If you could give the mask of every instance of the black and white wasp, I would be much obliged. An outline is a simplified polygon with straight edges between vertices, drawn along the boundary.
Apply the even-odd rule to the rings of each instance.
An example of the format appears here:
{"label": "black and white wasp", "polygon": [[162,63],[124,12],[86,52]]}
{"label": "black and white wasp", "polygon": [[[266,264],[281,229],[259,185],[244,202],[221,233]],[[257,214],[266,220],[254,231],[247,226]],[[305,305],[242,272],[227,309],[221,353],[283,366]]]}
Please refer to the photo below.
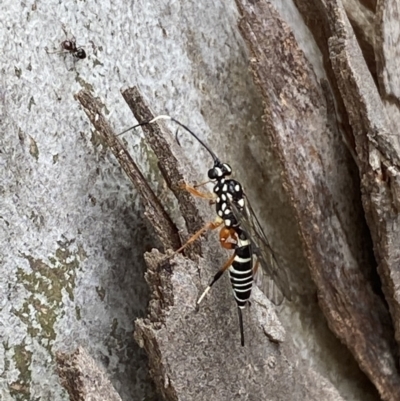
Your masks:
{"label": "black and white wasp", "polygon": [[[215,221],[208,224],[196,233],[179,249],[175,253],[182,251],[188,244],[194,241],[207,230],[222,227],[219,234],[221,246],[235,252],[215,275],[208,286],[196,302],[198,306],[216,281],[228,270],[234,295],[238,309],[242,347],[244,343],[244,336],[242,312],[250,298],[253,282],[260,263],[265,277],[260,274],[257,281],[271,301],[278,305],[282,302],[284,297],[290,300],[290,286],[285,271],[279,267],[276,257],[258,220],[244,192],[241,184],[236,180],[229,178],[232,173],[231,167],[227,163],[222,163],[212,150],[194,133],[186,126],[170,116],[160,115],[147,122],[141,123],[131,128],[153,123],[158,120],[163,119],[171,120],[191,134],[209,153],[213,159],[214,165],[208,172],[209,181],[192,188],[186,184],[184,188],[194,195],[207,199],[213,199],[215,204],[217,217]],[[198,186],[213,182],[213,197],[197,190]]]}

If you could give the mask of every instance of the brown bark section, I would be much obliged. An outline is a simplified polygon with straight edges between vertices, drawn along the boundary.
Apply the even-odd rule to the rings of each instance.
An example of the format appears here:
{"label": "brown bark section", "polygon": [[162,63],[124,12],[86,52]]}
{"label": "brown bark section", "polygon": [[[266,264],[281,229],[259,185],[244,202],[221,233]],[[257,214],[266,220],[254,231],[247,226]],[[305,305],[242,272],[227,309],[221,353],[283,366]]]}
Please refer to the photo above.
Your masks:
{"label": "brown bark section", "polygon": [[75,97],[81,104],[92,123],[104,139],[125,172],[141,195],[144,205],[146,216],[158,235],[165,250],[179,248],[181,244],[177,228],[164,209],[159,200],[150,187],[145,178],[128,152],[113,131],[101,112],[102,105],[87,91],[81,91]]}
{"label": "brown bark section", "polygon": [[[382,110],[367,109],[371,97],[367,94],[351,107],[362,105],[365,112],[370,118],[366,119],[369,123],[363,132],[359,132],[359,144],[368,144],[369,152],[364,155],[365,193],[364,198],[366,209],[370,209],[369,224],[375,235],[376,253],[385,294],[392,315],[397,343],[400,344],[400,232],[399,228],[400,220],[399,216],[400,204],[400,177],[399,173],[400,147],[398,136],[398,128],[400,124],[400,97],[399,50],[400,42],[399,27],[400,7],[398,1],[378,1],[377,7],[376,30],[376,55],[380,96],[382,100]],[[383,143],[389,142],[390,148],[377,146],[371,133],[378,136]],[[382,114],[385,122],[384,128],[377,131],[376,126]],[[376,155],[375,164],[369,161]],[[355,70],[354,74],[356,79],[359,72]]]}
{"label": "brown bark section", "polygon": [[62,384],[68,392],[71,401],[121,401],[120,397],[106,376],[86,351],[80,347],[71,354],[62,353],[60,352],[56,354],[57,369]]}
{"label": "brown bark section", "polygon": [[330,18],[330,25],[333,35],[329,42],[331,60],[354,134],[359,168],[361,178],[364,208],[374,243],[374,249],[386,299],[389,305],[395,330],[396,340],[400,342],[400,275],[399,271],[400,265],[399,197],[400,145],[397,133],[400,120],[398,96],[398,85],[399,79],[396,47],[390,43],[397,43],[398,20],[395,16],[399,14],[398,5],[393,2],[378,2],[376,53],[381,96],[366,67],[343,8],[340,3],[332,2],[327,11]]}
{"label": "brown bark section", "polygon": [[[256,287],[251,306],[244,314],[246,347],[240,346],[236,305],[227,282],[210,292],[200,309],[196,312],[196,300],[210,278],[225,261],[227,256],[215,239],[211,241],[201,241],[204,259],[195,258],[196,262],[177,254],[172,260],[155,250],[145,255],[148,271],[146,275],[152,294],[147,319],[137,319],[135,337],[141,347],[145,348],[149,356],[150,372],[159,391],[167,400],[221,400],[264,399],[284,400],[295,399],[338,401],[343,400],[331,383],[299,361],[296,350],[285,339],[285,331],[276,316],[273,307]],[[156,126],[148,135],[157,134],[154,138],[155,145],[169,147],[162,151],[162,167],[168,183],[177,190],[177,178],[190,183],[190,163],[172,149],[175,145],[171,134]],[[190,198],[191,206],[182,205],[187,197],[182,197],[179,201],[182,211],[188,211],[190,218],[186,214],[186,222],[195,219],[207,221],[206,215],[213,216],[213,212],[204,204]],[[147,108],[137,89],[135,96],[138,103],[131,106],[134,110]],[[93,123],[98,127],[98,121],[102,119],[98,109],[93,112],[87,112]],[[83,101],[82,94],[77,98]]]}
{"label": "brown bark section", "polygon": [[[270,135],[282,162],[285,172],[286,185],[296,211],[312,277],[317,286],[320,305],[331,329],[350,350],[362,369],[376,386],[384,400],[400,400],[400,382],[396,368],[388,314],[381,299],[373,293],[371,286],[363,274],[365,255],[362,243],[355,240],[364,236],[357,230],[363,220],[357,215],[357,191],[352,190],[358,181],[352,178],[352,163],[336,129],[329,124],[326,101],[321,87],[289,28],[268,2],[238,0],[237,4],[242,15],[240,29],[252,53],[251,65],[255,82],[259,87],[265,102],[265,135]],[[360,89],[350,75],[349,54],[354,55],[352,63],[363,57],[354,37],[350,42],[343,24],[343,16],[338,15],[338,10],[332,5],[327,17],[337,31],[336,38],[330,39],[332,63],[356,137],[360,135],[378,140],[377,130],[366,135],[366,127],[371,121],[366,114],[359,112],[366,107],[362,103]],[[361,85],[373,81],[365,65],[364,76],[359,76],[357,82]],[[381,151],[393,151],[390,142],[380,136]],[[375,103],[371,110],[381,109],[380,101]],[[378,177],[374,174],[370,177],[371,183]],[[375,205],[374,210],[382,210],[381,206]],[[376,189],[372,197],[376,199],[378,194]],[[369,154],[364,142],[363,150]],[[392,246],[399,243],[397,237]],[[346,48],[352,44],[351,52]],[[366,202],[367,210],[372,208]],[[381,125],[385,119],[381,115]],[[377,212],[375,222],[380,217]],[[389,199],[383,194],[383,199]]]}
{"label": "brown bark section", "polygon": [[[205,258],[196,263],[178,256],[170,261],[166,261],[164,256],[155,251],[145,256],[148,269],[146,277],[153,294],[149,307],[148,319],[137,319],[135,337],[139,344],[145,348],[149,356],[150,372],[161,394],[168,400],[207,400],[214,398],[221,400],[241,399],[246,395],[256,394],[263,399],[273,394],[278,399],[289,399],[294,394],[300,399],[324,399],[341,400],[340,396],[321,378],[321,386],[307,387],[319,375],[309,370],[292,369],[297,360],[296,353],[285,342],[285,333],[271,306],[260,293],[254,297],[250,315],[245,318],[247,348],[241,347],[238,340],[237,314],[229,286],[213,290],[199,312],[195,312],[196,301],[201,291],[212,276],[225,260],[218,243],[214,241],[202,242],[202,248]],[[150,125],[146,135],[156,155],[161,157],[160,166],[168,183],[177,196],[183,216],[188,223],[204,214],[204,201],[199,203],[189,196],[190,205],[186,206],[187,198],[178,187],[176,180],[190,181],[190,163],[180,155],[172,158],[173,150],[159,149],[161,143],[172,148],[176,145],[171,134]],[[139,122],[150,118],[144,110],[148,110],[138,90],[134,88],[123,93]],[[198,273],[200,269],[202,281],[200,285]],[[258,371],[256,378],[251,372]],[[208,303],[213,308],[207,308]]]}
{"label": "brown bark section", "polygon": [[[245,312],[245,325],[246,347],[241,347],[238,334],[236,310],[229,291],[214,290],[202,306],[199,312],[195,312],[198,285],[197,264],[179,255],[173,259],[166,265],[162,254],[154,250],[145,256],[148,267],[147,280],[152,290],[153,298],[150,304],[148,318],[136,320],[135,337],[140,346],[144,347],[149,356],[150,372],[158,389],[166,400],[194,400],[198,401],[214,399],[218,401],[251,399],[298,400],[343,400],[330,383],[316,372],[304,366],[298,359],[297,352],[285,342],[284,331],[270,305],[260,291],[255,289],[251,309]],[[210,261],[202,259],[201,263],[203,270]],[[168,303],[171,307],[165,308]]]}
{"label": "brown bark section", "polygon": [[[168,186],[174,194],[177,199],[181,213],[185,220],[189,233],[195,233],[207,223],[198,213],[198,202],[188,192],[181,189],[180,185],[188,181],[191,182],[197,177],[192,168],[189,161],[185,158],[180,150],[178,145],[169,131],[165,129],[164,121],[160,120],[157,124],[145,125],[142,128],[145,134],[147,141],[158,159],[158,165],[163,176]],[[122,95],[139,123],[150,121],[154,116],[137,87],[133,87],[122,90]],[[198,241],[186,249],[186,253],[192,257],[201,252]],[[167,135],[163,134],[162,130],[167,132]],[[177,162],[179,157],[182,162]]]}

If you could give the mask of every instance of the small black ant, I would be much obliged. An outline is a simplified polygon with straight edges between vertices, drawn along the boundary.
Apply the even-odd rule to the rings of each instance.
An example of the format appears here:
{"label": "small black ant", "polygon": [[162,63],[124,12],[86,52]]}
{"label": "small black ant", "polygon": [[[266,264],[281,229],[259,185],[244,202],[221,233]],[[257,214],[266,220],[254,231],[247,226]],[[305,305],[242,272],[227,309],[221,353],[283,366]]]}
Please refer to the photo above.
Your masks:
{"label": "small black ant", "polygon": [[67,51],[73,54],[74,57],[78,59],[84,59],[86,58],[86,54],[85,50],[81,47],[77,47],[76,44],[75,38],[67,40],[66,40],[61,43],[61,45],[62,49]]}
{"label": "small black ant", "polygon": [[[47,54],[64,53],[65,50],[66,51],[72,54],[75,59],[85,59],[86,57],[86,53],[83,47],[77,47],[75,37],[70,38],[72,39],[67,39],[62,42],[61,45],[62,50],[59,51],[49,52],[47,48],[46,49]],[[67,37],[67,32],[64,26],[63,27],[64,33],[65,33]]]}

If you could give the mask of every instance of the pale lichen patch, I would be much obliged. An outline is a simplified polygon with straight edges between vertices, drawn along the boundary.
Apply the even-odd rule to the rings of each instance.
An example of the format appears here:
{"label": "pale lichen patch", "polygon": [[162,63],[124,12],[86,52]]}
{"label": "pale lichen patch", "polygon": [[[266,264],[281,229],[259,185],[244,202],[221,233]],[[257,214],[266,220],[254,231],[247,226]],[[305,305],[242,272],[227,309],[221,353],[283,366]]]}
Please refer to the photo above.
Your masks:
{"label": "pale lichen patch", "polygon": [[27,345],[24,343],[22,343],[13,347],[14,354],[13,359],[15,366],[19,372],[19,376],[18,379],[10,383],[9,386],[10,395],[21,401],[27,400],[31,400],[30,386],[31,378],[31,374],[32,352],[27,349]]}

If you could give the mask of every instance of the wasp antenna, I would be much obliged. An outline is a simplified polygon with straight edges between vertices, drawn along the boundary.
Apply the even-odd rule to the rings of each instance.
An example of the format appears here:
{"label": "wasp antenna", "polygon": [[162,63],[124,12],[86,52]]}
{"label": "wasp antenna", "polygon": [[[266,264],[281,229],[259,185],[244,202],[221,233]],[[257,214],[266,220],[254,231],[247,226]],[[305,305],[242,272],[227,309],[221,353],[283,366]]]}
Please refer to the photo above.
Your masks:
{"label": "wasp antenna", "polygon": [[[165,119],[170,120],[177,124],[187,131],[209,152],[215,162],[218,160],[217,156],[212,151],[196,134],[185,125],[179,121],[172,117],[167,115],[161,115],[152,119],[149,123],[152,123],[160,119]],[[181,146],[179,141],[176,134],[176,139],[179,145],[180,146]]]}
{"label": "wasp antenna", "polygon": [[160,119],[165,119],[175,121],[173,118],[167,115],[160,115],[153,118],[153,119],[148,122],[151,123],[152,123]]}
{"label": "wasp antenna", "polygon": [[169,117],[171,120],[172,121],[179,125],[193,136],[209,153],[213,159],[214,161],[214,162],[218,160],[217,156],[215,154],[199,137],[185,125],[180,122],[177,120],[171,117]]}
{"label": "wasp antenna", "polygon": [[140,123],[133,126],[129,128],[118,134],[116,135],[118,136],[122,135],[131,130],[133,130],[140,126],[142,126],[150,124],[160,119],[167,119],[172,120],[172,118],[170,116],[166,115],[161,115],[156,117],[151,120]]}
{"label": "wasp antenna", "polygon": [[133,126],[116,135],[116,136],[120,136],[131,130],[133,130],[139,125],[134,125],[136,126]]}
{"label": "wasp antenna", "polygon": [[[158,120],[162,119],[169,120],[174,122],[180,126],[192,135],[209,153],[215,162],[219,160],[218,159],[214,152],[192,131],[185,125],[174,118],[168,115],[161,115],[154,117],[152,120],[145,122],[140,123],[134,126],[129,128],[117,135],[118,136],[138,127],[156,122]],[[180,147],[180,145],[179,141],[176,134],[176,139]]]}
{"label": "wasp antenna", "polygon": [[175,137],[176,141],[179,146],[181,146],[178,136],[179,128],[176,130]]}
{"label": "wasp antenna", "polygon": [[239,322],[240,328],[241,341],[241,345],[244,346],[244,331],[243,324],[242,311],[240,307],[238,307]]}

